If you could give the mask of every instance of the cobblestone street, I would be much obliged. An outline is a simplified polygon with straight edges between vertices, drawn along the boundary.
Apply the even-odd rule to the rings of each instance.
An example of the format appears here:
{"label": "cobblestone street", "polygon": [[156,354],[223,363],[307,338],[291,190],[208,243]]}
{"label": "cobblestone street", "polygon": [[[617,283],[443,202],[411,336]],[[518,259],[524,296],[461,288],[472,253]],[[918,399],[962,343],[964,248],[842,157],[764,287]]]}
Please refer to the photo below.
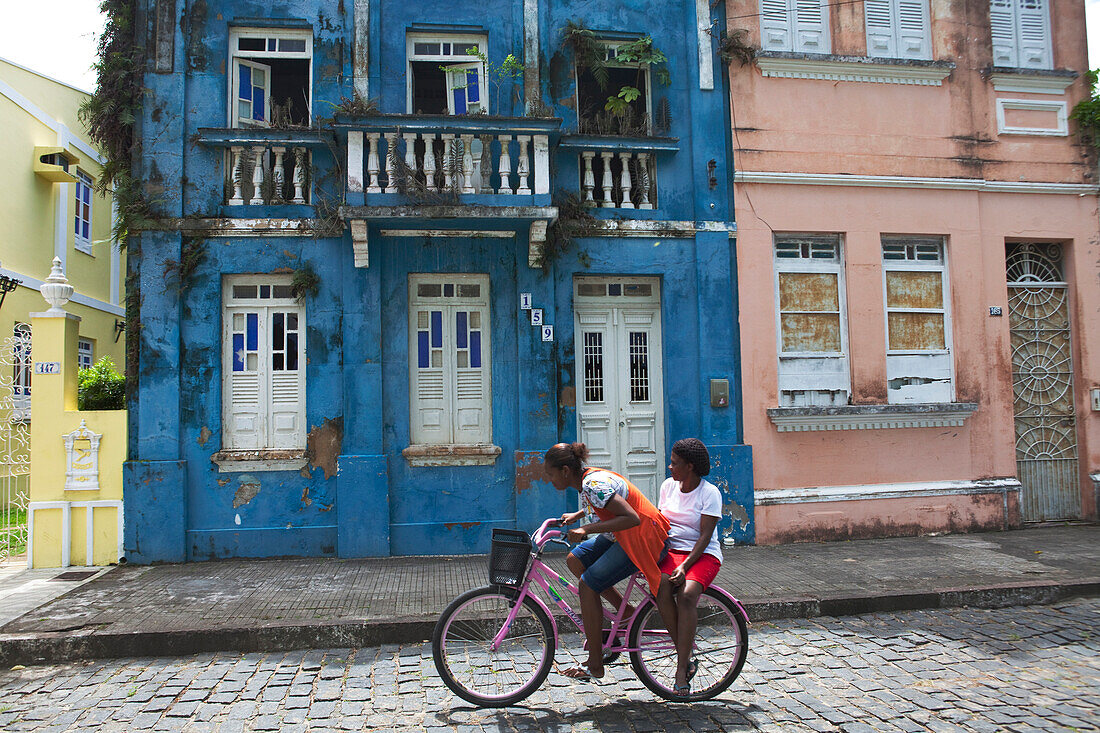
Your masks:
{"label": "cobblestone street", "polygon": [[[1018,607],[994,611],[959,609],[761,623],[750,629],[750,654],[741,678],[718,699],[690,705],[666,704],[641,686],[624,660],[611,666],[603,684],[575,683],[555,673],[523,705],[502,710],[477,710],[450,694],[436,675],[429,644],[267,654],[216,654],[176,658],[111,660],[0,671],[0,731],[136,730],[236,731],[249,730],[361,730],[378,729],[483,731],[538,730],[661,731],[665,730],[860,731],[966,731],[1097,730],[1100,705],[1100,600],[1087,598],[1050,606]],[[556,656],[559,668],[571,663],[580,638],[570,634]]]}

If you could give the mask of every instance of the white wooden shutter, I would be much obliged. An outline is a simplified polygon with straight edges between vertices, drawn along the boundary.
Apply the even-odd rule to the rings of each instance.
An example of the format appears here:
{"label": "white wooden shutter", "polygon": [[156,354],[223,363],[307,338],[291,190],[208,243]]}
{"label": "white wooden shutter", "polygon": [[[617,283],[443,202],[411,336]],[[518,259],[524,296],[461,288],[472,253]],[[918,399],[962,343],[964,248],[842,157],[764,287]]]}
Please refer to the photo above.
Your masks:
{"label": "white wooden shutter", "polygon": [[225,367],[226,372],[223,418],[224,445],[228,448],[249,450],[264,448],[266,405],[261,403],[260,395],[267,392],[262,370],[260,346],[263,342],[263,314],[254,310],[232,310],[226,312]]}
{"label": "white wooden shutter", "polygon": [[446,328],[446,313],[444,307],[421,307],[412,309],[410,329],[410,350],[411,374],[410,387],[412,402],[410,431],[412,442],[418,444],[446,444],[452,442],[451,425],[446,374],[444,339]]}
{"label": "white wooden shutter", "polygon": [[1053,67],[1050,40],[1048,0],[1016,0],[1019,43],[1017,65],[1024,68],[1049,69]]}
{"label": "white wooden shutter", "polygon": [[300,310],[277,308],[269,312],[268,351],[268,365],[270,370],[269,413],[269,427],[268,447],[276,449],[299,449],[305,447],[304,340],[304,326]]}
{"label": "white wooden shutter", "polygon": [[895,35],[893,6],[891,0],[864,0],[867,38],[867,55],[873,57],[881,57],[896,58],[898,53]]}
{"label": "white wooden shutter", "polygon": [[236,59],[233,80],[235,95],[235,118],[238,126],[266,127],[270,125],[271,67],[261,63]]}
{"label": "white wooden shutter", "polygon": [[1017,59],[1015,7],[1015,0],[990,0],[990,19],[994,66],[1014,67],[1018,66]]}
{"label": "white wooden shutter", "polygon": [[794,45],[793,50],[808,53],[830,53],[830,35],[828,31],[827,0],[793,0],[795,21]]}
{"label": "white wooden shutter", "polygon": [[451,311],[453,324],[455,369],[454,408],[454,443],[490,443],[490,422],[491,410],[489,350],[488,308],[459,306]]}
{"label": "white wooden shutter", "polygon": [[768,50],[789,51],[793,49],[792,36],[792,23],[789,5],[790,0],[761,0],[761,44],[763,49]]}
{"label": "white wooden shutter", "polygon": [[894,0],[896,9],[897,47],[896,51],[899,58],[910,59],[932,59],[929,6],[929,0]]}

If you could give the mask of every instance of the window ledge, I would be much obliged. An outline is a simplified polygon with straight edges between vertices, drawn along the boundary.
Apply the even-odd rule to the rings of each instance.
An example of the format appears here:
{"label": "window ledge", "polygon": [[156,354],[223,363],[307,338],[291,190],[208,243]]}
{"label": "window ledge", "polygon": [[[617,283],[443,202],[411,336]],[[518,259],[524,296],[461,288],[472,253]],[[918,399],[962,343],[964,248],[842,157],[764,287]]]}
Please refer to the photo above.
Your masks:
{"label": "window ledge", "polygon": [[1051,70],[1021,69],[1001,67],[992,67],[988,71],[988,79],[996,91],[1032,93],[1041,94],[1064,94],[1066,90],[1078,77],[1077,72],[1069,70]]}
{"label": "window ledge", "polygon": [[955,63],[948,61],[914,60],[877,58],[823,54],[806,54],[772,51],[757,52],[756,63],[765,77],[796,78],[917,85],[940,86],[955,68]]}
{"label": "window ledge", "polygon": [[916,404],[873,405],[852,405],[832,407],[793,407],[771,408],[767,410],[768,416],[779,432],[790,432],[935,427],[959,426],[978,409],[977,403],[920,403]]}
{"label": "window ledge", "polygon": [[489,444],[446,444],[436,445],[414,444],[405,448],[402,452],[410,466],[465,466],[494,465],[501,452],[501,447]]}
{"label": "window ledge", "polygon": [[278,450],[265,449],[261,450],[222,450],[215,453],[211,456],[211,462],[217,465],[219,473],[230,473],[252,471],[298,471],[307,465],[308,458],[305,450]]}

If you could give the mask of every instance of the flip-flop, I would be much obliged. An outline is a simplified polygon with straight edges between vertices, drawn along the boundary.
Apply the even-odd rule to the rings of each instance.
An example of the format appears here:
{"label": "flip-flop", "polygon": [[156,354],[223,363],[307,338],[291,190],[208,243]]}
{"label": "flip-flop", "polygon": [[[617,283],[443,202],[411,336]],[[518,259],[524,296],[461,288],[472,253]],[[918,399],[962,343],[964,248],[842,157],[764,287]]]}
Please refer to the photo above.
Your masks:
{"label": "flip-flop", "polygon": [[698,665],[696,660],[692,657],[687,665],[686,678],[689,683],[693,679],[696,674],[698,670]]}
{"label": "flip-flop", "polygon": [[691,693],[691,687],[690,683],[683,685],[674,685],[673,689],[674,695],[685,698],[690,697]]}
{"label": "flip-flop", "polygon": [[586,664],[583,664],[561,671],[562,675],[570,679],[590,682],[598,685],[603,678],[595,676]]}

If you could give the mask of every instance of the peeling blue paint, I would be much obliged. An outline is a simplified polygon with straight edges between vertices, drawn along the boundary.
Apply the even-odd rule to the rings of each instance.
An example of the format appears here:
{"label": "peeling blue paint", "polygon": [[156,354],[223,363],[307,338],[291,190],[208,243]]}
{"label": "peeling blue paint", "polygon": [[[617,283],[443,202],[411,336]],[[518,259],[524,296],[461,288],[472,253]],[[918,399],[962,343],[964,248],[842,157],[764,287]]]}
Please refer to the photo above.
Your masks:
{"label": "peeling blue paint", "polygon": [[[130,265],[141,288],[140,357],[137,393],[131,403],[130,456],[125,475],[127,558],[138,562],[291,555],[370,556],[485,552],[493,526],[529,528],[575,504],[576,495],[559,493],[532,472],[549,444],[576,438],[572,289],[574,275],[649,275],[661,278],[666,446],[682,436],[698,436],[712,446],[720,486],[732,513],[720,526],[739,542],[753,542],[751,452],[741,441],[739,398],[729,408],[709,408],[706,389],[709,378],[740,379],[733,246],[726,231],[698,231],[675,237],[581,237],[577,252],[566,253],[545,272],[528,267],[528,224],[504,222],[512,238],[418,238],[382,236],[382,226],[369,225],[370,268],[355,268],[350,233],[292,236],[205,235],[206,256],[183,289],[167,287],[162,273],[182,255],[180,231],[144,231],[132,237]],[[334,143],[312,149],[314,201],[344,202],[344,132],[327,130],[324,122],[341,98],[353,96],[353,0],[200,0],[180,4],[173,72],[145,74],[145,104],[138,128],[143,155],[137,166],[159,216],[196,218],[313,219],[323,213],[313,206],[224,206],[225,149],[195,143],[199,129],[227,126],[229,31],[233,25],[313,29],[313,118]],[[312,469],[221,474],[210,458],[223,447],[220,290],[226,274],[288,272],[307,264],[319,275],[320,292],[305,301],[307,426],[342,419],[343,433],[335,475]],[[706,92],[698,89],[695,3],[687,0],[616,3],[544,0],[539,3],[542,99],[571,131],[576,125],[572,60],[561,48],[560,29],[568,19],[582,19],[594,30],[649,34],[668,57],[673,84],[653,90],[670,101],[677,150],[657,153],[659,208],[652,211],[594,210],[597,218],[732,223],[728,142],[728,84]],[[411,467],[400,452],[409,445],[408,276],[422,271],[489,274],[493,441],[502,451],[492,466]],[[406,112],[405,32],[441,22],[488,35],[488,55],[493,64],[523,49],[523,0],[427,0],[417,3],[377,0],[371,3],[369,84],[383,113]],[[551,188],[576,191],[581,183],[577,151],[554,147]],[[530,292],[555,331],[555,342],[543,342],[518,309],[519,293]],[[152,0],[139,0],[141,43],[154,33]],[[725,175],[710,189],[706,164],[713,158]],[[486,225],[472,216],[445,224],[465,231]],[[518,96],[494,112],[523,114]],[[725,20],[720,2],[711,11],[719,29]],[[744,509],[746,521],[734,521],[735,506]]]}

